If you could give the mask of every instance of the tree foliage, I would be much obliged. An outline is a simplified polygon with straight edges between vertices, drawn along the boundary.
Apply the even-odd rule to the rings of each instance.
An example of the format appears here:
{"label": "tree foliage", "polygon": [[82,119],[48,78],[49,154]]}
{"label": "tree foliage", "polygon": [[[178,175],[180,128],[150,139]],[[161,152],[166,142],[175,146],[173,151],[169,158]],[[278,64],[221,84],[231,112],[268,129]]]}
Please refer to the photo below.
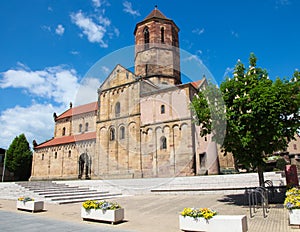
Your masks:
{"label": "tree foliage", "polygon": [[225,134],[226,127],[225,106],[223,99],[222,94],[220,90],[216,85],[209,81],[208,81],[204,88],[194,97],[191,103],[191,109],[194,115],[194,123],[201,128],[200,132],[200,136],[205,136],[209,134],[213,134],[212,135],[213,140],[220,144],[223,142]]}
{"label": "tree foliage", "polygon": [[[225,138],[221,148],[227,153],[232,153],[237,163],[242,164],[249,168],[257,170],[259,174],[260,185],[263,185],[263,168],[265,164],[264,159],[267,155],[271,154],[276,151],[285,150],[289,143],[293,138],[299,126],[300,86],[300,75],[297,70],[291,80],[277,78],[275,81],[269,79],[267,71],[256,66],[257,59],[254,54],[251,54],[249,60],[249,68],[246,68],[239,60],[235,66],[232,78],[227,77],[221,84],[220,88],[226,107],[226,120],[227,122]],[[202,117],[201,120],[208,120],[209,117],[206,118]],[[205,104],[201,103],[203,99],[202,97],[200,102],[205,108]]]}
{"label": "tree foliage", "polygon": [[32,158],[32,152],[31,152],[29,144],[24,134],[21,134],[14,139],[8,149],[6,153],[6,166],[9,171],[14,172],[15,178],[15,179],[22,180],[27,180],[30,176],[31,172]]}

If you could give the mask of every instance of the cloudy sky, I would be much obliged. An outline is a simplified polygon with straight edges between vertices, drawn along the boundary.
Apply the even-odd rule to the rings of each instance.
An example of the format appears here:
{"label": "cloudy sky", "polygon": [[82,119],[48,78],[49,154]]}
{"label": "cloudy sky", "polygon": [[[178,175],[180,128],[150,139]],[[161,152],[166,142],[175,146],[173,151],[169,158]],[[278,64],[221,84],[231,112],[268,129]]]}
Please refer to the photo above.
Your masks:
{"label": "cloudy sky", "polygon": [[[153,10],[155,5],[169,18],[173,19],[180,29],[180,44],[181,48],[191,54],[191,58],[205,65],[219,84],[226,75],[230,75],[235,64],[238,59],[247,64],[250,52],[254,52],[258,58],[258,65],[267,69],[271,78],[291,76],[294,70],[300,67],[300,49],[299,42],[300,34],[299,21],[300,1],[296,0],[226,0],[197,1],[191,0],[142,0],[138,1],[128,0],[62,0],[58,1],[46,0],[11,0],[9,1],[0,1],[0,116],[0,147],[7,148],[15,136],[24,132],[30,144],[34,138],[39,143],[52,137],[54,124],[52,116],[55,111],[58,115],[68,108],[70,102],[75,102],[77,97],[77,103],[96,101],[96,89],[111,70],[111,66],[98,64],[98,72],[100,79],[88,77],[89,70],[100,60],[125,47],[134,45],[133,31],[136,23],[141,21]],[[112,56],[114,62],[123,64],[124,58],[118,61],[118,56]],[[78,93],[79,89],[85,99],[78,100]],[[126,59],[133,61],[133,57],[127,56]]]}

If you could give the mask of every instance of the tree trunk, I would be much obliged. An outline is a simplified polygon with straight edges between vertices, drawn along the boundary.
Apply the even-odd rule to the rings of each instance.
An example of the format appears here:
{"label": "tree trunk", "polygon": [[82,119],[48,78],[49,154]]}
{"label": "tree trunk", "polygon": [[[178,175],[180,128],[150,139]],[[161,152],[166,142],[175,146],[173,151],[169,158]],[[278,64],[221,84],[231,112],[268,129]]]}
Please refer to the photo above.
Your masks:
{"label": "tree trunk", "polygon": [[263,168],[260,164],[257,168],[258,175],[259,179],[259,186],[264,187],[264,179]]}

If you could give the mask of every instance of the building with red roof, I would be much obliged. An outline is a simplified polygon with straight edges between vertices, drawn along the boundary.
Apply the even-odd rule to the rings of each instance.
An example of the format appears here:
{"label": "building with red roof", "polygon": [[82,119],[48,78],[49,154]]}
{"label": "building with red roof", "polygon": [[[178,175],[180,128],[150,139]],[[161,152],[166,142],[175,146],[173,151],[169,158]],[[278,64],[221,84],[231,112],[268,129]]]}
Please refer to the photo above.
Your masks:
{"label": "building with red roof", "polygon": [[190,107],[191,100],[207,83],[205,78],[195,82],[182,84],[181,79],[179,41],[178,37],[179,29],[173,20],[166,17],[162,12],[155,8],[144,20],[136,24],[134,31],[135,40],[134,73],[119,64],[115,67],[98,89],[98,101],[70,108],[59,115],[54,114],[54,138],[39,144],[35,143],[32,170],[31,180],[52,179],[128,178],[155,177],[188,176],[202,174],[218,174],[218,160],[216,144],[212,141],[210,135],[204,138],[200,137],[199,127],[195,125]]}

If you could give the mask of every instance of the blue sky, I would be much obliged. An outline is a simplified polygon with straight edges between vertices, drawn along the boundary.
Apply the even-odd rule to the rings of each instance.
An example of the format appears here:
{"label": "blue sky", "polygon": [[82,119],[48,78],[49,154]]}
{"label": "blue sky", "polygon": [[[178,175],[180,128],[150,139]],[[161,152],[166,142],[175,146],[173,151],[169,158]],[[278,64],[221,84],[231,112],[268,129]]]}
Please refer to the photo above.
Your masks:
{"label": "blue sky", "polygon": [[[147,0],[142,1],[124,0],[18,0],[9,1],[0,1],[0,27],[1,31],[0,42],[0,147],[7,148],[15,136],[25,133],[30,144],[34,138],[39,143],[52,137],[54,124],[52,116],[53,112],[61,113],[67,109],[70,101],[74,101],[80,85],[84,84],[84,94],[90,96],[91,101],[96,101],[96,93],[92,87],[98,86],[101,81],[97,80],[90,80],[83,82],[87,72],[100,59],[122,48],[134,45],[134,38],[133,33],[136,23],[142,21],[158,4],[158,9],[169,18],[173,19],[180,29],[180,47],[206,66],[217,82],[221,83],[225,76],[230,74],[238,58],[247,66],[250,52],[254,52],[258,58],[258,66],[266,68],[271,78],[282,77],[290,77],[300,65],[300,51],[299,40],[300,36],[299,19],[300,1],[296,0],[214,0],[206,1],[184,0]],[[109,73],[109,67],[101,66],[104,75]],[[199,79],[203,74],[199,73]]]}

